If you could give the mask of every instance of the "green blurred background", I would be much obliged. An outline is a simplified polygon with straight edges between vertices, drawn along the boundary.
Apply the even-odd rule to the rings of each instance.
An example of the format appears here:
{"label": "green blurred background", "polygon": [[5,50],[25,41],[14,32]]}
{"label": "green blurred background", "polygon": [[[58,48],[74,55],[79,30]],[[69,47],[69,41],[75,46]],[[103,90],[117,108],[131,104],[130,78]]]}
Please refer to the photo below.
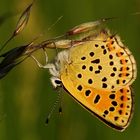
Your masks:
{"label": "green blurred background", "polygon": [[[115,131],[108,127],[91,115],[74,101],[68,94],[64,93],[62,102],[63,112],[60,116],[57,108],[51,118],[48,126],[45,126],[45,121],[47,114],[55,101],[57,97],[58,91],[54,90],[49,79],[50,76],[47,70],[39,69],[31,59],[28,59],[10,72],[5,78],[0,81],[0,140],[72,140],[103,140],[140,140],[140,91],[139,87],[140,81],[138,76],[134,84],[135,107],[133,119],[127,130],[122,133]],[[138,72],[139,73],[140,55],[140,15],[134,16],[130,16],[131,13],[140,12],[140,0],[57,0],[37,0],[33,7],[29,23],[26,29],[18,37],[8,44],[7,49],[26,44],[45,30],[45,35],[40,39],[48,39],[62,34],[74,26],[84,22],[96,20],[105,17],[113,17],[115,16],[124,17],[119,20],[112,20],[107,25],[112,31],[119,34],[124,42],[130,49],[134,55],[137,62]],[[0,0],[0,15],[1,15],[8,11],[15,13],[15,16],[8,18],[4,24],[0,28],[0,44],[2,45],[8,38],[14,29],[20,14],[16,15],[16,13],[21,12],[30,4],[31,0]],[[64,16],[49,32],[48,29],[60,16]],[[54,56],[56,51],[48,50],[50,57]],[[37,55],[41,58],[42,54]]]}

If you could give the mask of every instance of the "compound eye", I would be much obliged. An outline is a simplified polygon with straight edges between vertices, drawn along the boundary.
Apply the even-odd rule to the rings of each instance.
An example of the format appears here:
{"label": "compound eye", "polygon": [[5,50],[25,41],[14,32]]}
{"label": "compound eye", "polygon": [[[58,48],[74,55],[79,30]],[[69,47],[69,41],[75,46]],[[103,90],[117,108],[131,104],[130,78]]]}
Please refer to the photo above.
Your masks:
{"label": "compound eye", "polygon": [[55,88],[60,87],[62,86],[62,82],[59,78],[55,77],[52,77],[51,80],[52,84]]}
{"label": "compound eye", "polygon": [[57,79],[58,80],[53,81],[58,85],[61,85],[62,83],[62,81]]}

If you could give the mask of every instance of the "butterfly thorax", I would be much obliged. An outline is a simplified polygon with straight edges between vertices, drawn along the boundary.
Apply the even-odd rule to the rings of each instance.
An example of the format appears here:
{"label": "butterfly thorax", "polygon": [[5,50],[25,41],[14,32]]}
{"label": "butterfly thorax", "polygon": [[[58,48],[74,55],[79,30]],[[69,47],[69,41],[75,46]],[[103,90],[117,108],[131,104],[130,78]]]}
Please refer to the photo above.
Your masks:
{"label": "butterfly thorax", "polygon": [[69,52],[69,51],[67,50],[59,52],[55,60],[56,60],[55,63],[51,64],[47,64],[50,65],[49,72],[50,70],[51,76],[52,74],[51,81],[52,83],[55,88],[61,86],[61,72],[62,74],[64,70],[67,71],[67,66],[70,66],[68,65],[72,63],[72,62],[69,58]]}

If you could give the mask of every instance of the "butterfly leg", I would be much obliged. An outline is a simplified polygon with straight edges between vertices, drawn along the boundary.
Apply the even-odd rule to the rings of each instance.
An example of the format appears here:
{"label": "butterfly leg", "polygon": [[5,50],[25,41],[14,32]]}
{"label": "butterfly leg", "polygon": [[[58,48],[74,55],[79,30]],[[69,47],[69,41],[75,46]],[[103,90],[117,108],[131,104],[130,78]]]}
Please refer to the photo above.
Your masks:
{"label": "butterfly leg", "polygon": [[36,63],[38,67],[46,69],[44,68],[49,68],[47,66],[48,60],[48,56],[45,50],[43,49],[44,50],[45,58],[45,65],[43,65],[32,55],[29,56],[36,62]]}
{"label": "butterfly leg", "polygon": [[49,69],[50,73],[55,76],[58,77],[59,75],[59,74],[58,70],[57,70],[55,65],[53,64],[48,63],[48,57],[46,51],[44,50],[45,57],[45,61],[46,61],[45,65],[41,64],[33,55],[30,55],[30,56],[35,62],[39,68],[48,69]]}

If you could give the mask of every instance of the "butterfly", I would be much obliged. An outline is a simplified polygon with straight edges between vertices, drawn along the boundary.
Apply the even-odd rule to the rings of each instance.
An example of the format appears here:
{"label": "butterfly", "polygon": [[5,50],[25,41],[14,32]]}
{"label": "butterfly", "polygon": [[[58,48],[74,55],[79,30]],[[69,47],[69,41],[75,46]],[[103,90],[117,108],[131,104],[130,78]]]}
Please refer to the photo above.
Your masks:
{"label": "butterfly", "polygon": [[[51,75],[52,75],[51,79],[52,85],[56,88],[61,87],[79,103],[84,108],[103,122],[116,130],[121,131],[125,130],[128,126],[131,120],[133,112],[133,98],[131,86],[135,80],[137,75],[137,71],[136,64],[134,57],[127,47],[122,43],[120,37],[116,34],[111,34],[109,30],[105,28],[100,28],[100,25],[109,19],[103,19],[94,22],[90,22],[79,25],[75,27],[70,30],[63,36],[58,37],[54,39],[48,40],[39,45],[40,49],[42,47],[45,53],[46,59],[46,65],[40,64],[35,57],[31,54],[30,49],[34,51],[35,47],[29,47],[29,56],[33,58],[39,67],[45,68],[49,69]],[[63,49],[57,54],[54,63],[48,63],[48,57],[45,48],[59,48]],[[71,37],[76,35],[81,35],[76,39]],[[28,48],[26,51],[28,52]]]}
{"label": "butterfly", "polygon": [[125,47],[118,35],[112,35],[108,29],[103,29],[98,32],[92,36],[91,35],[77,44],[72,46],[69,48],[59,52],[56,58],[54,63],[47,64],[47,69],[48,67],[52,76],[51,81],[54,87],[62,87],[81,105],[92,114],[94,115],[106,124],[111,127],[117,130],[122,131],[126,129],[129,124],[131,120],[133,112],[133,98],[131,86],[136,78],[137,71],[136,64],[135,60],[132,54],[127,47]]}
{"label": "butterfly", "polygon": [[[51,75],[52,75],[51,79],[52,85],[56,88],[61,87],[71,95],[79,104],[106,124],[111,127],[117,130],[122,131],[126,129],[129,124],[131,120],[133,112],[133,98],[131,86],[134,81],[135,81],[137,74],[136,62],[132,54],[129,50],[121,41],[120,37],[117,35],[111,34],[109,30],[105,28],[100,28],[101,24],[113,18],[107,18],[92,22],[84,23],[75,27],[71,29],[63,35],[40,43],[34,46],[34,41],[25,46],[17,47],[12,49],[4,54],[0,55],[3,59],[0,63],[0,79],[4,77],[11,69],[29,57],[33,58],[39,67],[45,68],[49,69]],[[57,54],[54,63],[48,63],[48,58],[47,54],[44,49],[46,60],[46,65],[44,66],[40,64],[32,54],[32,53],[41,48],[59,48],[64,49]],[[0,51],[17,35],[24,29],[28,21],[31,8],[33,4],[32,2],[24,11],[21,15],[18,22],[15,30],[12,36],[1,48]],[[75,39],[75,35],[80,35],[79,37]],[[18,59],[22,57],[27,55],[27,57],[20,59]],[[139,14],[140,13],[135,13],[131,15]]]}

